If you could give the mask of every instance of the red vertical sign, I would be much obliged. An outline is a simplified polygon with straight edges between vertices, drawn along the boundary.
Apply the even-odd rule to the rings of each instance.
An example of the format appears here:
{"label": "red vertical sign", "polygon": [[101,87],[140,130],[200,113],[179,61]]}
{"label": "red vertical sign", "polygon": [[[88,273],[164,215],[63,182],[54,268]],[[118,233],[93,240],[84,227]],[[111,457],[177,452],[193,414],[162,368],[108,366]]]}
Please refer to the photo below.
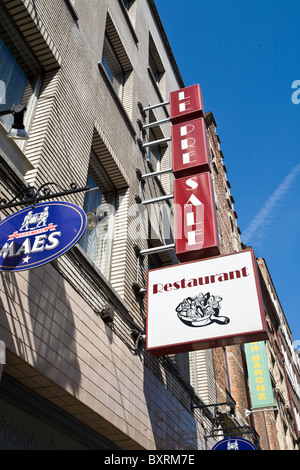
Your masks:
{"label": "red vertical sign", "polygon": [[170,114],[172,125],[172,147],[174,182],[174,196],[175,242],[177,258],[182,262],[194,260],[210,256],[216,256],[220,254],[213,187],[210,172],[210,163],[205,125],[202,94],[199,85],[195,85],[170,93]]}
{"label": "red vertical sign", "polygon": [[219,249],[217,225],[213,190],[210,172],[204,172],[193,176],[181,178],[174,181],[174,207],[175,229],[175,237],[176,253],[179,261],[183,262],[213,256],[219,255]]}
{"label": "red vertical sign", "polygon": [[202,93],[198,84],[175,91],[170,93],[170,115],[172,124],[174,124],[199,117],[204,117],[203,104]]}
{"label": "red vertical sign", "polygon": [[173,172],[176,178],[204,171],[210,171],[210,163],[207,140],[205,122],[203,117],[198,119],[184,122],[173,126],[172,129],[172,148],[173,168]]}

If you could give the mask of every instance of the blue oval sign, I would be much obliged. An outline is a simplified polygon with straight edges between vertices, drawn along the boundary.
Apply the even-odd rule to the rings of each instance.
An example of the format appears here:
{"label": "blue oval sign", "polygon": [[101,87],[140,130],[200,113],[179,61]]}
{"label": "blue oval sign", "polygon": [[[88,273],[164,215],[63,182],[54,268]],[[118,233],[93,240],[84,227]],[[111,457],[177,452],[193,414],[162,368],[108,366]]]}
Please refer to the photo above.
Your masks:
{"label": "blue oval sign", "polygon": [[224,439],[215,444],[212,450],[257,450],[257,449],[252,442],[245,439],[232,437],[230,438]]}
{"label": "blue oval sign", "polygon": [[78,242],[85,230],[86,226],[86,214],[81,208],[72,203],[59,201],[38,204],[35,206],[18,211],[0,222],[0,271],[19,271],[31,269],[47,263],[62,255]]}

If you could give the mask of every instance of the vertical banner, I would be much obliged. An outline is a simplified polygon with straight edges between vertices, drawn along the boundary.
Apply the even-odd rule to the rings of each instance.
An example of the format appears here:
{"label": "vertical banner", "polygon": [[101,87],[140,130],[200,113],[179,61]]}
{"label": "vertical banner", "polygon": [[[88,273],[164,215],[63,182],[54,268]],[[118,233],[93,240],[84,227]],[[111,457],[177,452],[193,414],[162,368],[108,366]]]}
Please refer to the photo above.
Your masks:
{"label": "vertical banner", "polygon": [[262,341],[245,344],[245,350],[247,366],[249,378],[249,385],[252,404],[252,409],[270,407],[275,405],[269,370],[265,345],[266,344]]}
{"label": "vertical banner", "polygon": [[205,257],[215,256],[220,255],[215,205],[213,189],[211,177],[209,172],[205,172],[189,177],[181,178],[174,181],[174,208],[175,230],[175,238],[176,254],[180,262],[195,260]]}
{"label": "vertical banner", "polygon": [[219,242],[213,185],[210,170],[210,164],[202,95],[199,84],[170,93],[170,114],[172,125],[172,153],[174,181],[174,204],[175,242],[176,254],[180,262],[190,261],[220,255]]}
{"label": "vertical banner", "polygon": [[210,171],[210,163],[207,140],[205,123],[204,118],[198,118],[200,119],[193,120],[172,126],[172,148],[173,172],[176,178],[198,173],[204,171]]}

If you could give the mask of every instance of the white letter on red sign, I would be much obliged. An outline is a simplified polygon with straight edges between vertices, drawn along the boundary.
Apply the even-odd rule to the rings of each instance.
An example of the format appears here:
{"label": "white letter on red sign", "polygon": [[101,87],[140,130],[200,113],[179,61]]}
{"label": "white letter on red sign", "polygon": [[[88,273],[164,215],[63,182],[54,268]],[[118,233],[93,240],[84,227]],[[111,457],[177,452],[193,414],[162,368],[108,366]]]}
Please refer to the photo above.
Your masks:
{"label": "white letter on red sign", "polygon": [[183,121],[187,121],[199,117],[204,117],[202,94],[198,84],[183,89],[174,91],[170,93],[170,116],[172,124],[175,124]]}
{"label": "white letter on red sign", "polygon": [[175,238],[176,252],[177,256],[180,261],[188,261],[208,256],[214,256],[219,254],[219,250],[218,235],[213,191],[210,173],[206,172],[191,177],[181,178],[174,181],[174,206],[175,228]]}
{"label": "white letter on red sign", "polygon": [[179,101],[179,112],[182,113],[190,110],[192,108],[188,107],[192,104],[191,103],[189,99],[190,97],[188,96],[187,98],[185,95],[185,91],[181,92],[180,91],[178,99]]}
{"label": "white letter on red sign", "polygon": [[172,127],[172,148],[173,172],[176,178],[199,173],[203,171],[210,171],[210,164],[205,123],[204,118],[202,118],[179,124]]}

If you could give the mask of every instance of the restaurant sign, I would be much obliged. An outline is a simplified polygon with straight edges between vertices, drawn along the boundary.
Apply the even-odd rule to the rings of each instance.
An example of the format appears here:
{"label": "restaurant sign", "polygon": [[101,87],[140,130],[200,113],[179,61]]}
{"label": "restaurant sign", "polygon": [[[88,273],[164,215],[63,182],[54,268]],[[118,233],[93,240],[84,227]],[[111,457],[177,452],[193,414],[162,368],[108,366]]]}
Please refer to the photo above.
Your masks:
{"label": "restaurant sign", "polygon": [[266,326],[262,303],[256,260],[252,250],[248,249],[241,252],[194,261],[148,271],[147,294],[147,349],[154,356],[211,348],[267,339]]}
{"label": "restaurant sign", "polygon": [[22,271],[34,268],[47,263],[57,258],[69,250],[73,245],[77,243],[85,231],[86,225],[86,214],[82,209],[73,203],[59,201],[57,202],[45,202],[19,211],[6,218],[0,222],[0,271]]}

